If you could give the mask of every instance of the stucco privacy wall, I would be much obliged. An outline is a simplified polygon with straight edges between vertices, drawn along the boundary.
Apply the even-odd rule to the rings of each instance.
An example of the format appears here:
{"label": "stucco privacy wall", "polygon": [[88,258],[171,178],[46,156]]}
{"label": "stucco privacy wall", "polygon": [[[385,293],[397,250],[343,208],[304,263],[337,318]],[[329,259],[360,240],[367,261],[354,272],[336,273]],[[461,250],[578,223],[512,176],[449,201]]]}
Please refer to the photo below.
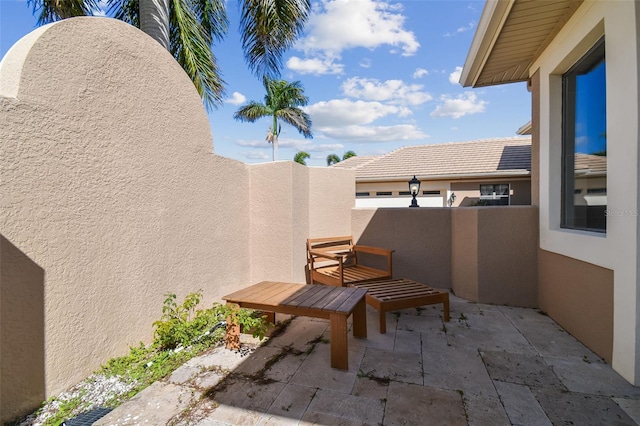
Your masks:
{"label": "stucco privacy wall", "polygon": [[[82,379],[110,357],[127,353],[129,345],[152,339],[152,322],[160,317],[164,292],[183,295],[202,288],[206,305],[233,290],[262,279],[302,280],[304,269],[295,267],[304,259],[304,240],[309,232],[309,202],[309,170],[285,162],[252,167],[213,154],[210,125],[200,99],[189,79],[168,53],[142,32],[122,22],[105,18],[74,18],[50,25],[13,47],[0,65],[0,232],[3,238],[0,254],[0,383],[0,421],[8,420]],[[341,213],[334,213],[334,203],[313,204],[337,221],[354,198],[351,190],[348,198],[335,201]],[[269,254],[278,248],[278,262],[262,254],[253,256],[256,247],[266,246],[270,240]],[[353,185],[353,176],[341,173],[347,180],[329,178],[329,185]],[[22,337],[9,327],[18,324],[32,333]],[[274,220],[260,222],[260,208],[270,213]],[[313,181],[322,187],[324,177],[318,174]]]}
{"label": "stucco privacy wall", "polygon": [[537,307],[537,208],[530,206],[511,206],[506,207],[433,208],[403,209],[384,208],[372,209],[354,209],[352,213],[352,228],[358,243],[394,249],[393,260],[393,274],[395,278],[409,278],[440,288],[452,288],[458,296],[483,303],[502,304],[514,306]]}
{"label": "stucco privacy wall", "polygon": [[[572,275],[579,278],[585,265],[612,270],[613,282],[613,342],[612,367],[633,384],[640,385],[640,296],[638,289],[640,285],[638,237],[639,221],[638,173],[639,155],[639,112],[638,93],[640,50],[639,40],[640,4],[636,2],[593,1],[583,3],[541,54],[531,68],[530,74],[535,77],[532,89],[538,91],[533,98],[539,105],[538,125],[532,130],[539,135],[540,249],[558,256],[544,258],[555,259],[565,256],[580,262],[562,262],[574,269]],[[612,213],[608,216],[606,234],[564,229],[560,227],[561,210],[562,92],[562,76],[601,36],[605,36],[607,105],[607,209]],[[566,281],[553,261],[540,263],[540,277],[545,277],[540,287],[540,300],[551,300],[555,293],[587,292],[594,285],[599,285],[598,294],[605,294],[611,287],[607,279],[598,283]],[[580,323],[588,324],[587,305],[580,309],[570,309],[572,317],[565,315],[558,317],[559,322],[578,327]]]}
{"label": "stucco privacy wall", "polygon": [[394,250],[393,257],[393,278],[408,278],[440,288],[451,288],[451,221],[450,208],[357,208],[352,211],[352,228],[354,237],[359,244],[383,247]]}

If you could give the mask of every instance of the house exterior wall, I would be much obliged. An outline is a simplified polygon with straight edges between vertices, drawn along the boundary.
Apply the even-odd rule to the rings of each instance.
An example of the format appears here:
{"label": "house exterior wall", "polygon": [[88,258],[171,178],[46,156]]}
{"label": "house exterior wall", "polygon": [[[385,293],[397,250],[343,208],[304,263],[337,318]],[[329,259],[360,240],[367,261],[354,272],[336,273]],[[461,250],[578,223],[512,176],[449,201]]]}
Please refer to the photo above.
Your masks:
{"label": "house exterior wall", "polygon": [[453,206],[468,206],[479,200],[480,194],[480,184],[510,184],[510,205],[531,205],[531,181],[528,177],[525,179],[501,179],[497,178],[485,180],[479,180],[460,182],[452,182],[450,188],[456,195],[456,201]]}
{"label": "house exterior wall", "polygon": [[[529,177],[521,178],[508,177],[508,178],[495,177],[484,179],[426,180],[421,181],[420,195],[416,197],[418,204],[422,207],[448,207],[447,201],[452,192],[456,194],[456,199],[451,207],[468,206],[478,201],[480,194],[480,184],[509,184],[511,188],[510,205],[531,205],[531,181]],[[356,193],[369,192],[370,196],[356,196],[356,207],[409,207],[412,198],[410,195],[399,195],[399,192],[408,191],[408,181],[390,181],[368,182],[356,181]],[[422,191],[440,191],[440,195],[425,195]],[[376,192],[392,192],[391,196],[383,195],[377,196]]]}
{"label": "house exterior wall", "polygon": [[[412,198],[410,195],[399,195],[399,193],[409,191],[408,183],[408,179],[404,181],[356,182],[356,193],[369,192],[371,196],[356,196],[356,207],[407,207],[411,204]],[[447,192],[449,185],[449,181],[422,181],[420,189],[420,195],[415,197],[420,207],[446,207]],[[424,191],[440,191],[440,195],[425,195],[421,193]],[[379,192],[392,192],[392,196],[377,196],[376,193]]]}
{"label": "house exterior wall", "polygon": [[[638,98],[639,64],[638,26],[640,13],[638,2],[618,2],[596,1],[584,2],[537,59],[531,69],[531,75],[539,75],[539,83],[534,84],[534,100],[539,100],[539,120],[532,132],[539,134],[540,203],[540,247],[544,252],[573,259],[577,262],[563,262],[572,270],[563,272],[550,261],[551,255],[545,254],[539,273],[544,279],[540,288],[540,297],[558,322],[569,330],[584,330],[589,320],[588,311],[594,308],[586,304],[582,309],[569,309],[564,316],[557,314],[562,310],[561,299],[552,297],[555,293],[576,294],[591,291],[604,296],[611,290],[611,274],[613,278],[613,324],[611,332],[613,336],[612,367],[633,384],[640,385],[640,325],[638,259],[638,134],[639,103]],[[605,36],[607,101],[607,208],[609,212],[606,233],[596,233],[560,228],[561,206],[562,75],[603,35]],[[602,268],[611,272],[598,274],[598,282],[567,281],[565,276],[581,277],[584,269]],[[603,311],[607,311],[608,298],[603,296]],[[559,305],[552,308],[555,299]],[[608,349],[598,349],[605,354]]]}
{"label": "house exterior wall", "polygon": [[609,363],[612,363],[613,338],[614,288],[614,275],[611,269],[604,268],[551,252],[540,250],[538,255],[539,263],[539,297],[540,309],[546,313],[569,332]]}
{"label": "house exterior wall", "polygon": [[[325,232],[335,226],[336,232],[350,233],[349,212],[354,203],[352,173],[334,170],[321,173],[287,162],[252,166],[214,155],[210,124],[195,87],[169,53],[138,29],[111,18],[72,18],[38,29],[14,46],[0,64],[0,361],[0,423],[36,408],[45,399],[82,380],[109,358],[127,353],[130,345],[152,340],[152,322],[160,318],[165,292],[177,293],[179,299],[202,288],[205,307],[224,295],[262,279],[304,280],[305,240],[311,232]],[[322,203],[329,187],[333,198]]]}

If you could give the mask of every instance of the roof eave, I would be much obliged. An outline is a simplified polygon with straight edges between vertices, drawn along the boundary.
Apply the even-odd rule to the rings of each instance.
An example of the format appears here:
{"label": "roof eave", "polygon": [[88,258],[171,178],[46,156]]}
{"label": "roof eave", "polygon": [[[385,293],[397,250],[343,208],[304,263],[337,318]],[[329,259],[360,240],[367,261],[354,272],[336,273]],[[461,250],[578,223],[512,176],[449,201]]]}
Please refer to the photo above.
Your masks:
{"label": "roof eave", "polygon": [[[422,181],[436,180],[469,179],[515,177],[527,177],[531,175],[530,170],[513,170],[502,172],[497,171],[484,173],[469,173],[453,174],[431,175],[417,175],[416,178]],[[382,177],[364,178],[356,176],[356,182],[377,182],[400,181],[406,180],[407,182],[412,179],[413,175],[403,175],[399,176],[392,176]]]}
{"label": "roof eave", "polygon": [[463,87],[476,86],[477,82],[480,77],[483,68],[499,35],[501,30],[504,25],[515,0],[487,0],[484,7],[483,11],[460,77],[460,82]]}

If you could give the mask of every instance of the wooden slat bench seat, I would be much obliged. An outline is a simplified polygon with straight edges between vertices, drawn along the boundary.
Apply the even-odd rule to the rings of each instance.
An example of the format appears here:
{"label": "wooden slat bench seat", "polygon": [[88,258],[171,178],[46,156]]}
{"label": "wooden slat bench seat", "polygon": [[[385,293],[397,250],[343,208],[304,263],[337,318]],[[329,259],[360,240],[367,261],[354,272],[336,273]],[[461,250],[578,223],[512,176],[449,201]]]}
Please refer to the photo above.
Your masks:
{"label": "wooden slat bench seat", "polygon": [[449,308],[449,293],[434,289],[424,284],[406,279],[396,279],[392,280],[386,280],[372,281],[355,284],[354,288],[367,289],[366,302],[375,309],[379,311],[380,327],[380,333],[386,333],[386,312],[401,309],[421,306],[430,304],[443,303],[443,316],[445,321],[449,321],[450,317]]}
{"label": "wooden slat bench seat", "polygon": [[[241,307],[269,312],[329,319],[330,323],[331,357],[331,367],[339,369],[348,370],[347,318],[353,313],[353,336],[367,338],[365,294],[367,289],[349,288],[264,281],[223,297],[228,304],[235,304]],[[239,349],[239,341],[238,337],[239,329],[238,325],[228,324],[227,329],[227,347],[233,349]]]}
{"label": "wooden slat bench seat", "polygon": [[[316,283],[334,286],[348,286],[355,283],[371,280],[387,279],[392,277],[392,250],[376,247],[353,244],[353,236],[343,236],[341,237],[311,238],[307,240],[307,253],[310,285]],[[364,264],[362,259],[366,256],[372,256],[382,260],[384,267],[374,267]]]}

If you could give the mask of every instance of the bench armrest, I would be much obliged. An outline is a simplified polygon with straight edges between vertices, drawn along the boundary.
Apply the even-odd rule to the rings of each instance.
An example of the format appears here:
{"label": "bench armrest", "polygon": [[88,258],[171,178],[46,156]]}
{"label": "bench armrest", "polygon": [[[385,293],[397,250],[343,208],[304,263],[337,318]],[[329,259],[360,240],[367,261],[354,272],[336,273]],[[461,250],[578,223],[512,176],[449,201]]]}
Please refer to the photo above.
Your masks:
{"label": "bench armrest", "polygon": [[360,252],[361,253],[366,253],[379,256],[385,257],[387,261],[387,267],[386,272],[392,277],[392,254],[395,250],[390,250],[378,247],[359,245],[354,245],[353,248],[356,253]]}

